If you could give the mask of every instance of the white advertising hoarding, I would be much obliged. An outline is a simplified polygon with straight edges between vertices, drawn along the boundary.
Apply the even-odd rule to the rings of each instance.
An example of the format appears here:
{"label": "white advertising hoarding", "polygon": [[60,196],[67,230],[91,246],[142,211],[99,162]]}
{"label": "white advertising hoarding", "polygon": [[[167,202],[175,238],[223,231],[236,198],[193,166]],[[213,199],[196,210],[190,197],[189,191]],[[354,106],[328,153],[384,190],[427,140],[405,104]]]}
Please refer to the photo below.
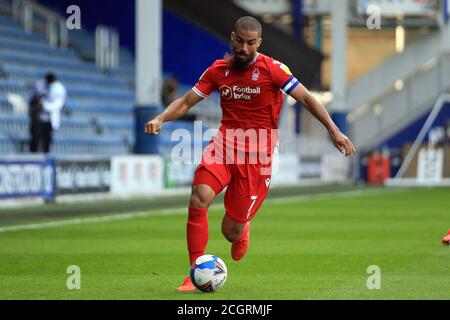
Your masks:
{"label": "white advertising hoarding", "polygon": [[349,159],[345,158],[340,154],[324,154],[321,158],[321,177],[322,181],[327,182],[344,182],[348,181],[348,178],[350,166]]}
{"label": "white advertising hoarding", "polygon": [[443,174],[444,154],[443,149],[420,149],[418,157],[417,180],[419,183],[428,184],[439,184],[443,178]]}
{"label": "white advertising hoarding", "polygon": [[286,185],[298,183],[300,179],[299,157],[294,154],[283,154],[275,153],[273,158],[272,177],[271,185]]}
{"label": "white advertising hoarding", "polygon": [[274,185],[286,185],[300,183],[310,182],[314,181],[319,182],[329,183],[333,182],[338,183],[346,183],[349,179],[350,161],[340,154],[326,154],[316,157],[300,157],[295,154],[275,154],[273,160],[272,183]]}
{"label": "white advertising hoarding", "polygon": [[112,158],[111,169],[111,192],[115,194],[128,195],[144,195],[162,192],[164,183],[164,163],[162,158],[158,156],[117,156]]}

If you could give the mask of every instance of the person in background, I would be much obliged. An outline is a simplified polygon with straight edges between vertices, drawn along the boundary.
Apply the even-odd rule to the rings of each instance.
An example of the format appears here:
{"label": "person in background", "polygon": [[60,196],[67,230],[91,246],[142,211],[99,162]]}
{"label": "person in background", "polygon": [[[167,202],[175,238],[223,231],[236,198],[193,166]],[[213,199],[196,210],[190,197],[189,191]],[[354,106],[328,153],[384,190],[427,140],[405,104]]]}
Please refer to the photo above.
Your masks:
{"label": "person in background", "polygon": [[50,147],[52,140],[52,133],[59,129],[61,120],[61,111],[65,104],[66,100],[66,90],[62,83],[57,78],[54,74],[48,73],[44,78],[37,81],[30,102],[29,114],[30,116],[30,135],[31,139],[30,144],[30,152],[40,152],[47,153],[50,151]]}
{"label": "person in background", "polygon": [[[169,76],[163,83],[161,94],[161,100],[163,104],[164,109],[165,109],[173,102],[178,98],[178,81],[176,77],[174,76]],[[192,121],[192,122],[196,120],[196,115],[194,114],[186,114],[177,120],[186,121]]]}
{"label": "person in background", "polygon": [[164,108],[165,108],[171,104],[177,97],[178,82],[176,78],[173,76],[171,76],[165,80],[162,87],[161,98]]}

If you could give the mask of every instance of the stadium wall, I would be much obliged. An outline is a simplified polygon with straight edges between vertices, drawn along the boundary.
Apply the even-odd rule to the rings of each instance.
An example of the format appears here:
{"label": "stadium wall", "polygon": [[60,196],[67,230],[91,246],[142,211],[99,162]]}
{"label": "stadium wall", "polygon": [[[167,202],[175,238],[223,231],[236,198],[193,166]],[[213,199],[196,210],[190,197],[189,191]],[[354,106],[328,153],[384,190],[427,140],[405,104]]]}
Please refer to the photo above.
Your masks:
{"label": "stadium wall", "polygon": [[[415,121],[411,123],[406,127],[402,129],[397,133],[379,145],[381,147],[385,146],[389,148],[402,148],[405,143],[414,141],[415,140],[429,115],[431,111],[427,112]],[[446,121],[450,121],[450,103],[446,103],[434,122],[432,127],[442,126],[446,126]],[[428,142],[428,137],[427,135],[424,142]]]}
{"label": "stadium wall", "polygon": [[164,72],[169,73],[177,77],[180,82],[187,84],[195,84],[201,75],[214,61],[223,57],[225,53],[229,51],[229,45],[225,42],[207,31],[194,25],[185,19],[165,9],[163,13],[163,68]]}
{"label": "stadium wall", "polygon": [[[181,83],[194,84],[207,67],[217,59],[221,58],[229,49],[228,43],[204,29],[194,25],[184,18],[173,13],[165,8],[162,13],[163,17],[163,72],[177,77]],[[39,0],[38,2],[47,7],[56,11],[65,17],[67,7],[74,4],[80,6],[82,26],[93,33],[97,25],[102,24],[114,27],[119,31],[121,45],[135,53],[135,1],[125,1],[114,3],[113,7],[110,0],[98,0],[94,1],[84,0],[60,0],[56,2],[52,0]]]}
{"label": "stadium wall", "polygon": [[121,46],[126,47],[134,53],[135,51],[135,1],[114,1],[114,5],[111,5],[111,0],[97,0],[93,1],[87,0],[38,0],[36,1],[47,7],[58,12],[63,16],[67,16],[66,9],[70,6],[75,4],[79,6],[81,10],[81,18],[82,26],[91,32],[95,31],[96,26],[100,24],[111,26],[117,29],[119,33]]}
{"label": "stadium wall", "polygon": [[[422,115],[417,119],[378,145],[373,151],[378,151],[389,150],[391,158],[391,176],[395,176],[400,168],[403,152],[405,147],[407,148],[417,137],[431,111],[428,111]],[[433,123],[432,128],[439,127],[450,127],[450,103],[446,103]],[[367,162],[364,160],[369,154],[362,155],[361,159],[359,177],[363,181],[368,181],[367,170]],[[428,144],[428,136],[427,134],[422,144]]]}

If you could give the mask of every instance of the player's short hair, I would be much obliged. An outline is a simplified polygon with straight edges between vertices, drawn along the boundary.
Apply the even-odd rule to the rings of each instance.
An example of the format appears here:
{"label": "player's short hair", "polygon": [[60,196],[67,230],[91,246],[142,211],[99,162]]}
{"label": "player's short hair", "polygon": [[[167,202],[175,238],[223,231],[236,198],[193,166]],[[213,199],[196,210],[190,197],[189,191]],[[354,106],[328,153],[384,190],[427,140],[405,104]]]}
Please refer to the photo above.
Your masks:
{"label": "player's short hair", "polygon": [[242,29],[250,31],[257,31],[260,38],[262,34],[262,27],[259,21],[255,18],[251,16],[244,16],[237,20],[233,29],[236,33],[237,29]]}

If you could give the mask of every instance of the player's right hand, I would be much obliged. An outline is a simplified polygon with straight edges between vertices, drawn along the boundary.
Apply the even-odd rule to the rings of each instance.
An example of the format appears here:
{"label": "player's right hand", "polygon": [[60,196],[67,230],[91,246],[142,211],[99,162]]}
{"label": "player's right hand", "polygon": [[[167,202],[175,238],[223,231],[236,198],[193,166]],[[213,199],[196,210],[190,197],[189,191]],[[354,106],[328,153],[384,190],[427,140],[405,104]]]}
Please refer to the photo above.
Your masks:
{"label": "player's right hand", "polygon": [[163,123],[163,121],[158,118],[154,118],[154,119],[146,123],[144,127],[144,133],[147,134],[157,135],[160,131]]}

